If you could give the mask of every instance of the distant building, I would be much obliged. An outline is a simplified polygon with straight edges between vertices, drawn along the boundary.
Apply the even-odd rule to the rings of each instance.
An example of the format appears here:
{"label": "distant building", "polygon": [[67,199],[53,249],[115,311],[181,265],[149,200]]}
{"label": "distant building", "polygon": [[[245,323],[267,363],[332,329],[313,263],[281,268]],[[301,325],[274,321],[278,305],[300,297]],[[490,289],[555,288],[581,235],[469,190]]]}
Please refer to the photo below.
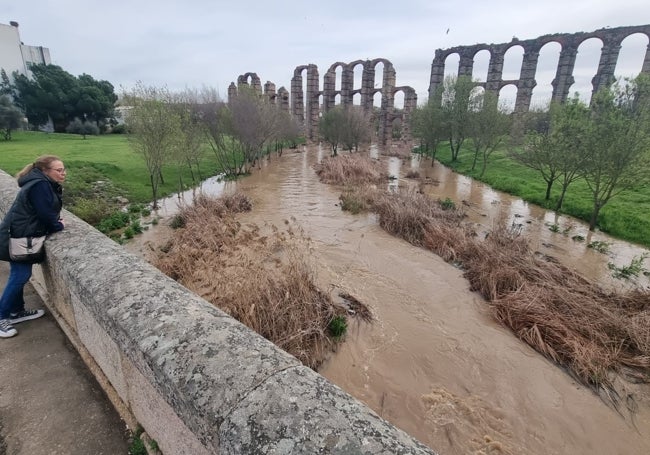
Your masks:
{"label": "distant building", "polygon": [[18,22],[11,21],[9,25],[4,24],[0,24],[0,69],[4,69],[9,78],[13,82],[12,74],[16,71],[31,78],[31,72],[29,68],[31,64],[51,64],[49,49],[41,46],[34,46],[24,45],[20,38]]}

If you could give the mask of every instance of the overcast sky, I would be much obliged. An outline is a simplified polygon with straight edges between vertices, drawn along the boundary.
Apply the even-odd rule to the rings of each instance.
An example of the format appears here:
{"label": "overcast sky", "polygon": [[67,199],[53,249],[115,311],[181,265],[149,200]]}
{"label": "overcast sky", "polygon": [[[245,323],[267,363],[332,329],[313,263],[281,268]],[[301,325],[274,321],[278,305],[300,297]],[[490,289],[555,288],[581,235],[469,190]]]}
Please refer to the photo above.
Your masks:
{"label": "overcast sky", "polygon": [[[312,63],[318,66],[321,78],[332,63],[383,57],[391,61],[396,69],[397,85],[411,85],[422,101],[426,96],[435,49],[480,43],[507,43],[515,36],[522,40],[552,33],[571,33],[609,27],[650,24],[649,0],[546,0],[542,1],[480,0],[396,0],[389,2],[382,0],[334,0],[311,2],[307,0],[249,1],[196,0],[114,0],[101,2],[90,0],[5,0],[0,23],[18,22],[22,40],[26,45],[49,47],[52,62],[75,76],[85,73],[113,84],[118,93],[140,81],[146,85],[165,86],[170,89],[214,87],[225,99],[228,85],[246,72],[257,72],[263,84],[268,80],[289,90],[295,66]],[[648,40],[644,36],[636,35],[624,45],[619,73],[639,73]],[[599,48],[581,53],[595,55],[587,66],[596,66]],[[593,75],[584,69],[584,87]],[[477,62],[477,68],[488,67],[486,60]],[[578,77],[582,68],[578,64],[575,72]],[[541,56],[540,67],[546,64]]]}

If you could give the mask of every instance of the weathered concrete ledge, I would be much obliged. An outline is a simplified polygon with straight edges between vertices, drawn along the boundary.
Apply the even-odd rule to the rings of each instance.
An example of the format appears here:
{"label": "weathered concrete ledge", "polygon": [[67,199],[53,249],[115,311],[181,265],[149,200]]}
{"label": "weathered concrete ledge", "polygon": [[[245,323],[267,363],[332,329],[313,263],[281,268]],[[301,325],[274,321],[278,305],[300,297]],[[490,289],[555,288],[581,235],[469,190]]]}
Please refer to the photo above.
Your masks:
{"label": "weathered concrete ledge", "polygon": [[[51,236],[47,243],[47,261],[34,269],[33,285],[127,421],[138,421],[165,454],[387,454],[433,454],[433,451],[385,421],[364,405],[277,347],[124,249],[81,220],[65,212],[66,230]],[[0,213],[4,215],[15,197],[17,187],[14,179],[0,170]]]}

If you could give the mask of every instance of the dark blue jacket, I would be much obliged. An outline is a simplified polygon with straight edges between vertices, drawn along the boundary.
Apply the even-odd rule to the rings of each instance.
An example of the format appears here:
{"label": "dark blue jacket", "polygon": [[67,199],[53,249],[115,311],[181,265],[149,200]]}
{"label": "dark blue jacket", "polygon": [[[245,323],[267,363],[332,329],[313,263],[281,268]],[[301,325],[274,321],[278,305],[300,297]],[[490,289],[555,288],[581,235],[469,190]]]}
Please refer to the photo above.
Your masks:
{"label": "dark blue jacket", "polygon": [[36,168],[17,180],[20,190],[14,202],[0,225],[0,260],[9,261],[8,244],[9,237],[15,237],[40,236],[63,230],[63,224],[59,221],[62,204],[62,188],[60,184],[51,180],[41,171]]}

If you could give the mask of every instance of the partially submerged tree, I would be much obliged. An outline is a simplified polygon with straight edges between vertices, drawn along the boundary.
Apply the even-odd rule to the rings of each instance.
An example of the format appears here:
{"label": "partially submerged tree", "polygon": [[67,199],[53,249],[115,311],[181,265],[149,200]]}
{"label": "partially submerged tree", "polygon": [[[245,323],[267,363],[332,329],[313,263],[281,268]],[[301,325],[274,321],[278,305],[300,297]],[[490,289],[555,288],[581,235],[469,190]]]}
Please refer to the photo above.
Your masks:
{"label": "partially submerged tree", "polygon": [[338,148],[341,145],[350,151],[358,149],[360,145],[370,142],[373,128],[371,116],[364,111],[360,106],[350,106],[338,105],[322,115],[319,124],[319,130],[322,140],[330,144],[332,151],[332,156],[337,156]]}
{"label": "partially submerged tree", "polygon": [[476,85],[469,76],[447,76],[443,83],[442,90],[440,97],[442,109],[445,116],[448,136],[450,146],[452,161],[457,161],[459,155],[460,149],[469,133],[470,118],[470,111],[474,109],[476,92],[473,90]]}
{"label": "partially submerged tree", "polygon": [[338,147],[343,141],[345,133],[346,121],[345,112],[343,106],[338,105],[323,114],[319,121],[319,132],[321,137],[325,142],[329,143],[332,151],[332,156],[337,156]]}
{"label": "partially submerged tree", "polygon": [[444,140],[448,139],[447,128],[445,122],[445,118],[439,98],[437,103],[433,99],[429,99],[427,103],[416,108],[411,115],[411,129],[413,137],[420,140],[420,154],[430,157],[432,166],[434,165],[439,145]]}
{"label": "partially submerged tree", "polygon": [[490,156],[501,143],[509,132],[512,124],[510,116],[506,113],[504,108],[498,105],[498,100],[495,94],[488,92],[484,92],[481,94],[471,96],[474,109],[470,111],[468,120],[467,137],[472,139],[474,150],[474,158],[471,170],[474,170],[480,155],[481,159],[481,167],[480,178],[484,175],[487,165]]}

